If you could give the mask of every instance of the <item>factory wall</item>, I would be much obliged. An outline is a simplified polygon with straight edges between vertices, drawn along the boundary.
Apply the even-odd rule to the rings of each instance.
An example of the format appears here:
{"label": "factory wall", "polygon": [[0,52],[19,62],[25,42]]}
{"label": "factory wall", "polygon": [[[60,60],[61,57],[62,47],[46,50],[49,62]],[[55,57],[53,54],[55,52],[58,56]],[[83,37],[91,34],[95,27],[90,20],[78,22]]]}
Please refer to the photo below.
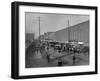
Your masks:
{"label": "factory wall", "polygon": [[[54,40],[65,42],[69,40],[79,40],[77,41],[83,42],[87,45],[89,45],[89,21],[87,21],[82,23],[69,27],[69,30],[68,27],[64,29],[57,31],[55,33],[53,37],[53,39],[56,39]],[[70,39],[69,38],[70,36]]]}

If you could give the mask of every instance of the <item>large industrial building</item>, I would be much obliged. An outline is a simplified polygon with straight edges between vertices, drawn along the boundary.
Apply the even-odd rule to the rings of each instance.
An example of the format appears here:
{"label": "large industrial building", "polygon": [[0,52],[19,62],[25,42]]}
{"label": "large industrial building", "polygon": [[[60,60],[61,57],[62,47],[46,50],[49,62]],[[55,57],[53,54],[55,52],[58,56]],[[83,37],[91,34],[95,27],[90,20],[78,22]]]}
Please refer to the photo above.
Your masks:
{"label": "large industrial building", "polygon": [[83,22],[73,26],[64,28],[64,29],[56,31],[57,32],[48,32],[43,35],[41,35],[41,40],[49,39],[61,42],[65,42],[65,43],[69,40],[78,40],[80,42],[84,42],[85,45],[89,46],[89,21],[84,21],[86,22]]}

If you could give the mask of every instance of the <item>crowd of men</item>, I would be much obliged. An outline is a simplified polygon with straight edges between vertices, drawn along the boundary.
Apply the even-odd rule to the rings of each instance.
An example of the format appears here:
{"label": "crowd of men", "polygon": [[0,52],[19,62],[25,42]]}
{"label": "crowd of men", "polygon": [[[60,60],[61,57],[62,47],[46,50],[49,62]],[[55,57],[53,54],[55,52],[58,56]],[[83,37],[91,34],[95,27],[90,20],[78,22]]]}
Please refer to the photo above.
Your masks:
{"label": "crowd of men", "polygon": [[[53,52],[51,51],[56,51],[61,54],[62,53],[63,55],[63,52],[70,53],[74,53],[73,58],[73,65],[75,62],[75,53],[78,52],[89,52],[89,47],[84,46],[86,47],[83,46],[85,45],[78,45],[80,44],[74,45],[70,43],[63,43],[52,41],[54,42],[44,41],[33,41],[31,45],[26,49],[26,55],[28,53],[29,55],[28,51],[29,53],[29,50],[35,53],[37,52],[37,54],[39,50],[42,55],[45,51],[45,55],[47,59],[48,63],[49,63],[51,59],[50,56],[50,54],[51,56]],[[62,66],[62,63],[61,59],[58,59],[58,66]]]}
{"label": "crowd of men", "polygon": [[45,49],[46,50],[50,49],[48,48],[53,48],[54,50],[58,50],[58,52],[66,52],[64,51],[69,52],[74,52],[72,53],[77,52],[85,52],[89,51],[89,47],[87,46],[82,45],[84,44],[77,44],[79,43],[73,44],[71,42],[67,43],[54,42],[50,42],[46,41],[48,42],[40,42],[39,46],[37,47],[39,47],[41,51]]}

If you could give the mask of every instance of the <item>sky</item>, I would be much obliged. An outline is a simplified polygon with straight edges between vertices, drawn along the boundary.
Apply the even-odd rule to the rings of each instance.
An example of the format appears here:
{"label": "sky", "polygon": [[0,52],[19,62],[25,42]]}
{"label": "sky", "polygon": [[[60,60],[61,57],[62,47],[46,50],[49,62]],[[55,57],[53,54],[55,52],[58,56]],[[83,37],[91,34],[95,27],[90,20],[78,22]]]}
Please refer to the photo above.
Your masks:
{"label": "sky", "polygon": [[47,32],[54,32],[68,27],[68,19],[69,21],[69,26],[71,26],[84,22],[89,20],[89,15],[79,15],[73,14],[75,15],[71,14],[58,14],[44,13],[39,13],[29,12],[25,12],[25,32],[28,33],[35,33],[36,38],[38,35],[39,37],[39,16],[40,18],[40,34],[43,34]]}

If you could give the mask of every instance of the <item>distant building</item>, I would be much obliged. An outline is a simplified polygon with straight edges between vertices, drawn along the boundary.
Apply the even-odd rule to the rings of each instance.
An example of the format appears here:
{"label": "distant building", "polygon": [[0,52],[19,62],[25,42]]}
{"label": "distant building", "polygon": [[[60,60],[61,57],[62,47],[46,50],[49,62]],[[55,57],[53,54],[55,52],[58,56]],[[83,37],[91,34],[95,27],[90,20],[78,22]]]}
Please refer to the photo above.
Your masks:
{"label": "distant building", "polygon": [[53,40],[54,38],[54,36],[55,32],[49,32],[45,33],[42,35],[40,37],[41,40],[47,40],[45,39],[49,40]]}

